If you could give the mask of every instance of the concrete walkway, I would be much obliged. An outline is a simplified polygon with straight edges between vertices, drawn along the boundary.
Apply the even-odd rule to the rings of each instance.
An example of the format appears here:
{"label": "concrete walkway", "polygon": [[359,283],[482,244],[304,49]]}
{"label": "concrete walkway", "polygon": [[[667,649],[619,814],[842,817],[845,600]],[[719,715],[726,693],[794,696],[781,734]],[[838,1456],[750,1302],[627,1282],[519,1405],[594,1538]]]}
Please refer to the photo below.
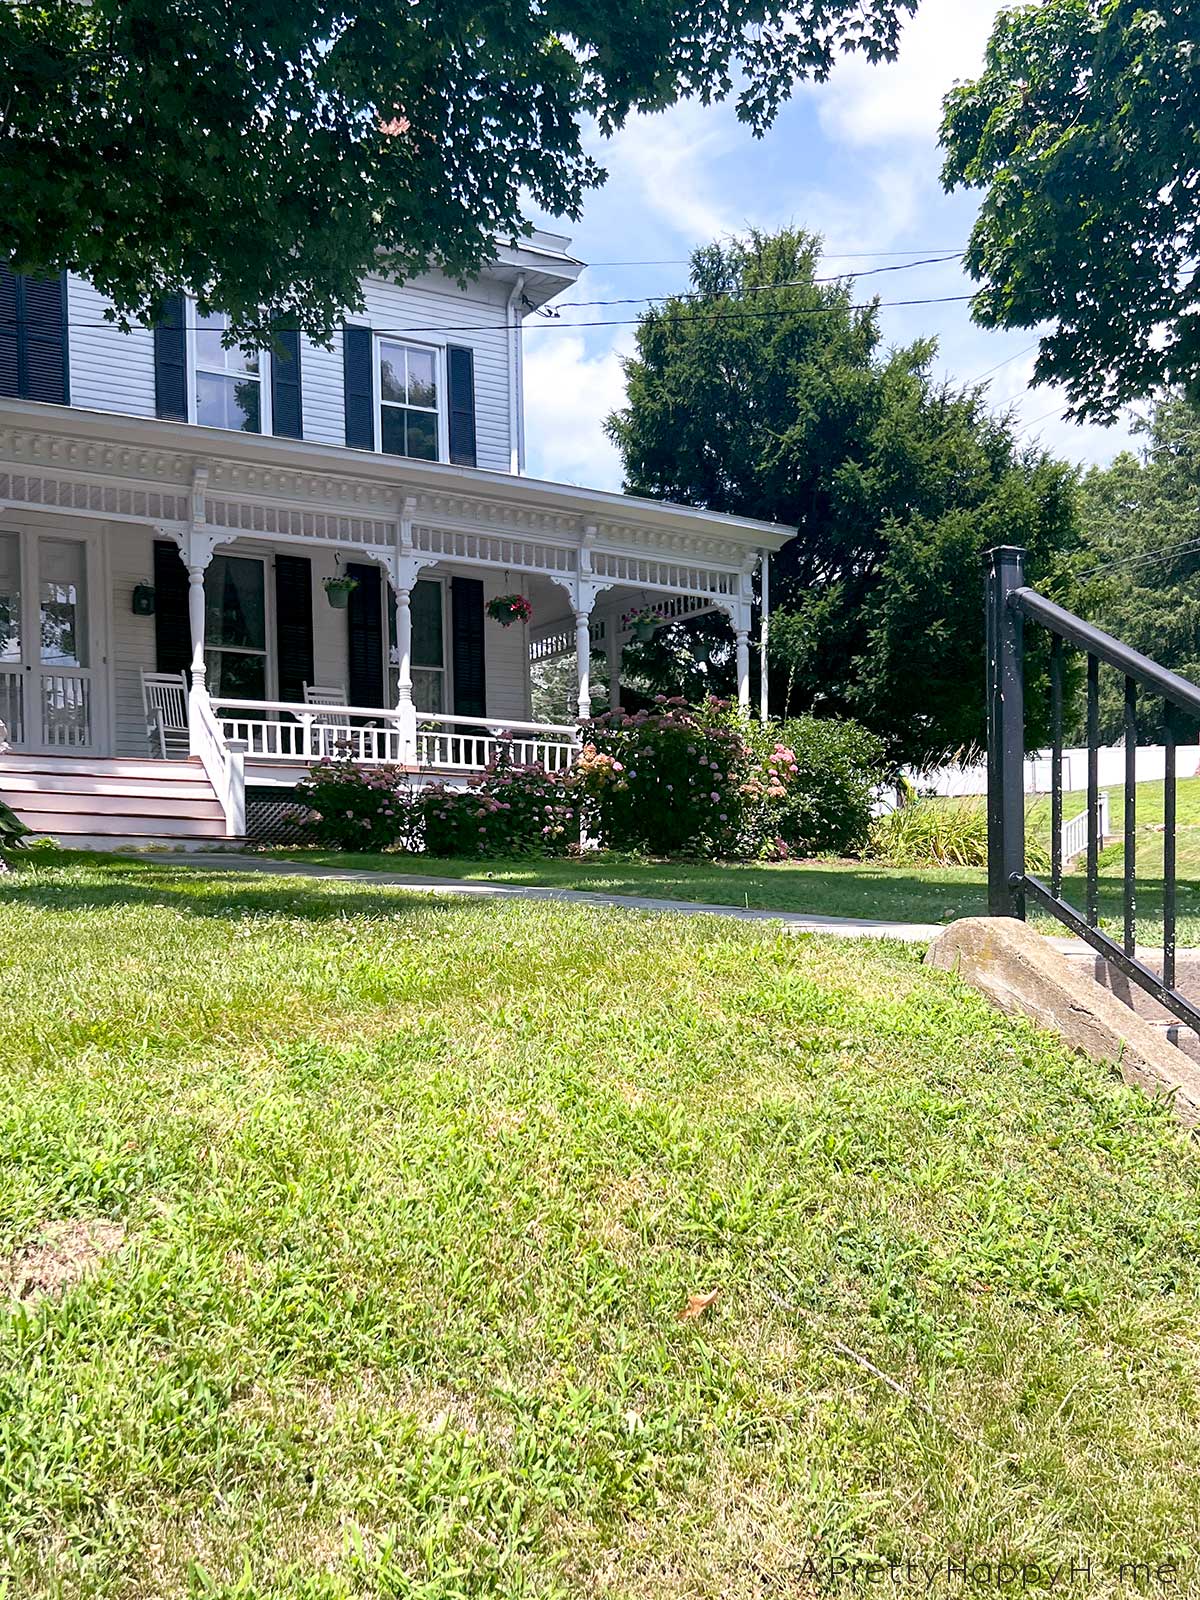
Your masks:
{"label": "concrete walkway", "polygon": [[328,879],[424,892],[499,900],[513,899],[547,901],[648,912],[716,916],[748,922],[771,922],[790,933],[811,933],[854,938],[881,938],[928,944],[941,930],[941,924],[918,924],[835,917],[580,890],[390,873],[280,861],[275,859],[190,851],[129,857],[141,861],[151,860],[206,870]]}

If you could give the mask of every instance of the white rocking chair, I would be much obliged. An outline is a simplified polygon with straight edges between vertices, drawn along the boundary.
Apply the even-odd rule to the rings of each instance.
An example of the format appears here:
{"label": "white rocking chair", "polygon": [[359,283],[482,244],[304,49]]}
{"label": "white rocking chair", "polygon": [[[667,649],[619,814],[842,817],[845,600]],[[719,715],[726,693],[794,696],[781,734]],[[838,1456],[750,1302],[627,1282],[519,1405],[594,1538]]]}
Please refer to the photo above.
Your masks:
{"label": "white rocking chair", "polygon": [[188,721],[188,689],[185,674],[141,672],[141,680],[147,738],[152,750],[162,758],[185,759],[190,752]]}
{"label": "white rocking chair", "polygon": [[347,702],[346,688],[337,685],[329,686],[311,685],[305,682],[303,689],[305,705],[317,707],[339,708],[340,716],[327,713],[313,715],[309,721],[314,731],[313,748],[320,755],[331,755],[340,739],[344,738],[348,728],[348,720],[343,712]]}

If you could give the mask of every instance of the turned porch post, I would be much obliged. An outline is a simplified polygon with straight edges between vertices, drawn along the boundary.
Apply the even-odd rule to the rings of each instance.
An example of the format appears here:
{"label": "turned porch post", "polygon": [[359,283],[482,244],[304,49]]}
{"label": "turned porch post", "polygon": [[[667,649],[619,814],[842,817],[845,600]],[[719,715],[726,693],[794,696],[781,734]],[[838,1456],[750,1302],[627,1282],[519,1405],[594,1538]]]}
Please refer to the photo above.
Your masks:
{"label": "turned porch post", "polygon": [[205,633],[205,593],[204,584],[207,562],[187,560],[188,588],[188,609],[191,650],[191,683],[194,690],[206,690]]}
{"label": "turned porch post", "polygon": [[736,661],[738,705],[742,712],[748,714],[750,709],[750,666],[749,629],[743,616],[739,615],[736,628]]}
{"label": "turned porch post", "polygon": [[578,691],[577,714],[580,721],[589,720],[591,713],[590,668],[590,600],[575,609]]}
{"label": "turned porch post", "polygon": [[412,670],[412,632],[411,587],[402,583],[394,584],[397,664],[397,698],[396,709],[398,716],[401,761],[405,764],[413,764],[416,758],[416,714],[413,693]]}

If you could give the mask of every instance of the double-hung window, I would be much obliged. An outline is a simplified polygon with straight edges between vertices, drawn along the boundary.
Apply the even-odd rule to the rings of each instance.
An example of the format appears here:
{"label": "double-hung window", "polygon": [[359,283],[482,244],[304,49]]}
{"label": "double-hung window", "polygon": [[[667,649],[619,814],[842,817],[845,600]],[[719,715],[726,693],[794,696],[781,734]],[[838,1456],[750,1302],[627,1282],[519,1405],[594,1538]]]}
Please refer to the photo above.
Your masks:
{"label": "double-hung window", "polygon": [[222,342],[230,324],[225,313],[211,313],[201,316],[192,309],[195,320],[193,375],[195,423],[207,426],[257,433],[270,431],[270,402],[266,371],[270,355],[261,351],[247,351],[236,345],[227,348]]}
{"label": "double-hung window", "polygon": [[441,387],[437,352],[430,348],[381,337],[378,341],[380,420],[380,447],[383,452],[435,461],[441,459]]}
{"label": "double-hung window", "polygon": [[267,696],[267,628],[264,562],[258,558],[214,555],[205,575],[205,651],[208,687],[214,699],[223,697],[261,699]]}

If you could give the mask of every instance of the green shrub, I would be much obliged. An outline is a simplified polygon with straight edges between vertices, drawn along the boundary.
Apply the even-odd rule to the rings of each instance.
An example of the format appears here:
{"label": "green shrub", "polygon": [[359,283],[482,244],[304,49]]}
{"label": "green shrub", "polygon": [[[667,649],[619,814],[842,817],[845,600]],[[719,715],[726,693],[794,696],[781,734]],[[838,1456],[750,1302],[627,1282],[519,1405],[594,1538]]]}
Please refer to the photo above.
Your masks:
{"label": "green shrub", "polygon": [[317,841],[329,848],[362,851],[414,846],[419,825],[409,779],[402,768],[394,766],[363,767],[342,756],[320,760],[296,787],[296,798],[312,810]]}
{"label": "green shrub", "polygon": [[746,730],[754,765],[744,790],[748,803],[744,833],[749,844],[760,840],[760,848],[745,850],[747,854],[857,855],[867,846],[875,798],[887,775],[883,742],[875,735],[851,720],[805,716],[774,724],[749,723]]}
{"label": "green shrub", "polygon": [[[928,798],[913,802],[876,819],[871,829],[869,854],[891,866],[936,867],[956,866],[987,868],[987,808],[981,799],[965,797],[958,799]],[[1049,850],[1027,829],[1026,864],[1034,872],[1049,871]]]}

